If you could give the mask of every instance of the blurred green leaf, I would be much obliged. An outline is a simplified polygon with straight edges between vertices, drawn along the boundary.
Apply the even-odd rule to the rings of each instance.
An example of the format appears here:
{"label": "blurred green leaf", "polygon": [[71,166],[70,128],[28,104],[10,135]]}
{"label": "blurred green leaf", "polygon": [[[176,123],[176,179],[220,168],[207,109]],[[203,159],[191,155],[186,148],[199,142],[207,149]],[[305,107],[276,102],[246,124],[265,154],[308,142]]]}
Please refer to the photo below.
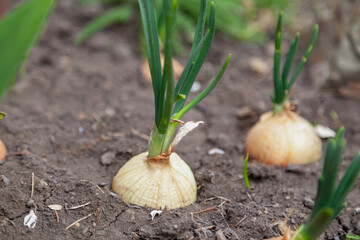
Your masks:
{"label": "blurred green leaf", "polygon": [[32,1],[27,1],[9,12],[0,21],[0,98],[4,95],[12,79],[24,58],[27,55],[34,44],[44,24],[48,14],[54,3],[54,0],[30,0]]}
{"label": "blurred green leaf", "polygon": [[75,43],[77,44],[81,44],[87,39],[95,33],[108,26],[115,23],[119,23],[128,21],[131,17],[132,13],[132,9],[131,5],[124,4],[120,6],[112,9],[99,16],[94,19],[84,27],[80,33],[78,33],[75,39]]}

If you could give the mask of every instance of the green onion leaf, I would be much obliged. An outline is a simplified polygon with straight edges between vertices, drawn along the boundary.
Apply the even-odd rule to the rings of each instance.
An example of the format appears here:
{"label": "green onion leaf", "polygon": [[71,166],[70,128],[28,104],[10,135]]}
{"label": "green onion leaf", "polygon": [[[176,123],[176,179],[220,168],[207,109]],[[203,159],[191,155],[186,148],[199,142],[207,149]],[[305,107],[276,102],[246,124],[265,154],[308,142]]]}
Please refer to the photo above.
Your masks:
{"label": "green onion leaf", "polygon": [[287,82],[288,75],[292,66],[296,52],[297,52],[299,39],[299,32],[294,39],[293,39],[288,53],[286,57],[285,63],[283,68],[282,77],[283,88],[285,91],[285,89],[289,91]]}
{"label": "green onion leaf", "polygon": [[294,83],[301,70],[303,67],[312,51],[317,39],[318,33],[318,29],[319,29],[318,25],[315,25],[314,27],[311,41],[306,51],[297,67],[294,72],[290,80],[286,89],[290,89],[291,87]]}
{"label": "green onion leaf", "polygon": [[158,36],[158,31],[156,22],[155,11],[153,1],[143,0],[138,0],[139,5],[143,24],[146,44],[147,54],[150,71],[151,75],[154,94],[155,100],[155,122],[156,126],[160,125],[161,118],[164,106],[164,102],[160,100],[164,98],[163,93],[160,88],[162,75],[161,71],[160,52]]}
{"label": "green onion leaf", "polygon": [[[196,58],[194,62],[193,66],[189,72],[187,77],[184,81],[182,85],[179,90],[179,93],[184,94],[187,96],[203,64],[207,56],[211,46],[214,37],[215,31],[215,6],[214,2],[210,2],[210,9],[207,33],[204,37],[204,42],[202,47],[200,50],[199,54]],[[175,105],[173,114],[175,114],[184,106],[185,102],[185,100],[180,100]]]}
{"label": "green onion leaf", "polygon": [[205,98],[215,87],[222,77],[226,69],[231,58],[231,54],[230,54],[227,59],[222,68],[219,72],[215,79],[212,81],[210,85],[206,88],[196,97],[188,104],[179,111],[173,118],[176,119],[181,119],[181,117],[197,104]]}
{"label": "green onion leaf", "polygon": [[175,17],[175,13],[177,6],[177,0],[164,0],[164,6],[165,28],[165,59],[163,76],[160,89],[161,93],[161,97],[165,95],[165,86],[167,86],[166,93],[165,105],[160,124],[158,125],[158,129],[159,133],[164,134],[167,130],[170,123],[173,105],[175,98],[175,86],[172,67],[172,35],[174,27]]}
{"label": "green onion leaf", "polygon": [[282,10],[279,14],[278,19],[276,35],[275,40],[275,45],[274,62],[273,77],[275,92],[275,102],[279,104],[283,102],[284,92],[284,90],[282,86],[282,82],[280,76],[281,55],[281,46],[282,32],[281,27],[282,29],[282,22],[283,12]]}
{"label": "green onion leaf", "polygon": [[243,172],[244,176],[245,183],[247,188],[250,189],[251,189],[251,187],[248,177],[247,170],[247,166],[249,155],[250,154],[247,154],[245,159]]}

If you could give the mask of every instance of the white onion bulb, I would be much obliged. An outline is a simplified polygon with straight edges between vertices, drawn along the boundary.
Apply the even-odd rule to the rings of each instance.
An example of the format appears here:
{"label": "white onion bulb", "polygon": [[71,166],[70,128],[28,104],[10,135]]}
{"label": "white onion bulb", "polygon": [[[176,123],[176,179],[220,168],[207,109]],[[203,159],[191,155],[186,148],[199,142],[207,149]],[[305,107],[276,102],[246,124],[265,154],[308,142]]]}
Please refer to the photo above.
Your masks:
{"label": "white onion bulb", "polygon": [[173,209],[186,206],[195,202],[197,193],[196,181],[190,168],[176,153],[171,153],[171,154],[168,160],[152,160],[147,158],[148,153],[144,152],[132,158],[122,167],[114,178],[112,186],[113,191],[119,194],[124,202],[135,204],[141,206],[145,206],[157,209],[163,209],[166,207],[169,209]]}
{"label": "white onion bulb", "polygon": [[297,114],[288,110],[284,110],[284,111],[276,115],[271,112],[263,114],[260,119],[250,130],[247,136],[245,146],[246,152],[256,160],[268,164],[273,164],[285,166],[288,164],[305,164],[317,161],[321,158],[322,152],[322,143],[320,139],[317,135],[312,125],[306,120]]}

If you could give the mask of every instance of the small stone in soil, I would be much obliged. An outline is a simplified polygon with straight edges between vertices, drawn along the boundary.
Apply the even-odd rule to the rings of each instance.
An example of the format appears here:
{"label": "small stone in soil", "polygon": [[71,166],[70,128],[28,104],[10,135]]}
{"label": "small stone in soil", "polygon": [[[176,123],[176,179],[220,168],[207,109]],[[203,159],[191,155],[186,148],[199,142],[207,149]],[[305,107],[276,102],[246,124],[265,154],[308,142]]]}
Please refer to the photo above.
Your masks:
{"label": "small stone in soil", "polygon": [[9,186],[10,184],[10,180],[6,177],[3,175],[1,177],[5,185],[5,186]]}
{"label": "small stone in soil", "polygon": [[101,164],[104,166],[112,164],[114,162],[116,155],[116,153],[112,151],[109,151],[102,154],[101,159]]}
{"label": "small stone in soil", "polygon": [[288,164],[285,169],[286,173],[287,172],[298,174],[304,174],[305,172],[303,167],[298,165],[296,165]]}
{"label": "small stone in soil", "polygon": [[31,199],[26,203],[26,207],[30,208],[34,206],[34,201],[35,200]]}
{"label": "small stone in soil", "polygon": [[360,207],[356,207],[358,208],[355,208],[355,212],[358,213],[360,213]]}
{"label": "small stone in soil", "polygon": [[314,201],[311,199],[307,197],[307,198],[304,199],[304,206],[310,209],[312,209],[314,206]]}
{"label": "small stone in soil", "polygon": [[101,182],[97,185],[100,187],[102,187],[106,186],[106,183],[105,182]]}
{"label": "small stone in soil", "polygon": [[216,233],[216,239],[219,240],[226,240],[226,238],[222,230],[218,230]]}

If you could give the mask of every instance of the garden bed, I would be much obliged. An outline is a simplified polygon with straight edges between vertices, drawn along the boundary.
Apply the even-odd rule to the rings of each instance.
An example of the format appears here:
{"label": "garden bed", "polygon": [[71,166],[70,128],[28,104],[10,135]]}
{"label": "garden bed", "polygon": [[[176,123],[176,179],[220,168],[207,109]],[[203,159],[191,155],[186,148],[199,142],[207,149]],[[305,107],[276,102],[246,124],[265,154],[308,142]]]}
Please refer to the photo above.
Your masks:
{"label": "garden bed", "polygon": [[[73,46],[73,38],[89,19],[99,13],[101,8],[96,6],[80,7],[75,1],[60,0],[41,39],[32,52],[27,64],[27,74],[4,99],[1,110],[8,114],[0,123],[1,137],[8,149],[8,154],[0,169],[0,175],[3,179],[0,183],[0,239],[209,239],[226,237],[230,239],[261,239],[279,235],[277,223],[289,216],[289,223],[293,228],[303,224],[311,210],[312,202],[316,193],[317,178],[321,171],[323,161],[302,167],[290,166],[286,169],[250,162],[248,166],[249,178],[253,189],[247,189],[242,175],[244,159],[244,142],[246,134],[261,114],[271,108],[269,93],[273,91],[271,71],[264,75],[255,74],[249,66],[249,58],[258,56],[271,67],[272,53],[267,45],[263,46],[236,42],[218,34],[198,80],[204,87],[216,73],[228,54],[232,52],[232,59],[226,73],[216,89],[197,107],[186,116],[185,120],[202,120],[206,123],[187,136],[175,150],[186,161],[193,171],[198,185],[198,198],[195,204],[176,210],[165,210],[152,221],[150,215],[152,209],[128,205],[122,202],[120,197],[111,192],[111,180],[120,167],[134,155],[146,151],[148,144],[146,137],[150,133],[153,122],[153,96],[151,84],[144,79],[138,66],[142,63],[138,40],[139,25],[135,17],[130,23],[105,30],[93,37],[82,47]],[[346,129],[347,148],[344,157],[344,170],[359,149],[360,135],[360,101],[341,98],[331,89],[312,89],[305,70],[296,85],[293,97],[299,100],[298,104],[302,115],[312,122],[320,123],[336,129],[343,125]],[[347,232],[360,235],[360,212],[356,213],[355,209],[360,207],[360,181],[358,180],[347,199],[348,205],[325,233],[322,239],[346,239]],[[23,226],[24,217],[31,211],[26,205],[30,199],[32,184],[32,173],[34,173],[34,190],[33,194],[38,220],[34,230]],[[220,148],[226,152],[222,155],[207,155],[211,148]],[[64,208],[56,213],[47,207],[51,204],[60,204]],[[70,224],[84,217],[88,217],[67,229]],[[69,208],[83,204],[87,206],[72,210]],[[185,63],[186,57],[178,57],[179,62]],[[337,113],[338,119],[334,118],[333,112]]]}

